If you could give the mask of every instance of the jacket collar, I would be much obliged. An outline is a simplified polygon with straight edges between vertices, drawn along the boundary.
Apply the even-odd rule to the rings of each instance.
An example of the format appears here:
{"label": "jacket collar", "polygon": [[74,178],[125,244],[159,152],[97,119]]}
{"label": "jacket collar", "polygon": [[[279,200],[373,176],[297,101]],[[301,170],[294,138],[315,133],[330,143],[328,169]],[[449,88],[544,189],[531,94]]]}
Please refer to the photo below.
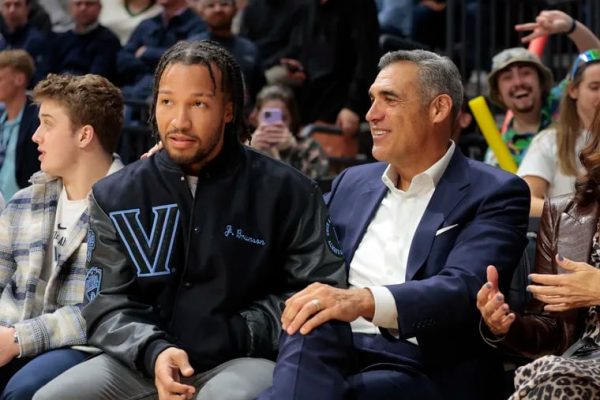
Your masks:
{"label": "jacket collar", "polygon": [[[199,177],[204,179],[208,179],[215,177],[229,175],[238,169],[243,160],[244,150],[242,145],[238,143],[228,143],[226,141],[221,152],[212,160],[205,165],[200,172]],[[155,157],[158,164],[170,171],[179,174],[183,174],[183,172],[180,165],[174,162],[169,156],[166,150],[161,150]]]}

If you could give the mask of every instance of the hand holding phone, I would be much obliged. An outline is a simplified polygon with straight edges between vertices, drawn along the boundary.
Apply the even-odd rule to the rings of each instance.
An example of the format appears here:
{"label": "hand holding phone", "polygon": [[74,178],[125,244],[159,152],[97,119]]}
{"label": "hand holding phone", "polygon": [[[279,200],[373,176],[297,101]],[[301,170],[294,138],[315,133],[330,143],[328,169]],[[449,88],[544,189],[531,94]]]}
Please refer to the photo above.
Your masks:
{"label": "hand holding phone", "polygon": [[262,111],[261,116],[261,122],[265,124],[269,124],[269,125],[281,123],[283,122],[282,110],[278,108],[266,108]]}

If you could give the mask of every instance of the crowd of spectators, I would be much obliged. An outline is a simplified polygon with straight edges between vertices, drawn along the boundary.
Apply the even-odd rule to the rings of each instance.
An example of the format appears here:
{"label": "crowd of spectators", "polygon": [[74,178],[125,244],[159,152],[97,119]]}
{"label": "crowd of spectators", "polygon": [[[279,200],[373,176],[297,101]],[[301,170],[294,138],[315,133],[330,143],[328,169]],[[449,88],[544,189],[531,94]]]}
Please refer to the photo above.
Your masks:
{"label": "crowd of spectators", "polygon": [[[533,398],[539,391],[560,391],[561,379],[589,379],[597,364],[580,353],[600,349],[596,295],[585,286],[585,277],[595,281],[600,260],[600,225],[597,218],[600,121],[600,39],[580,21],[560,10],[544,10],[532,21],[515,26],[525,44],[542,36],[565,36],[579,53],[566,77],[554,76],[550,67],[523,46],[505,48],[487,59],[488,99],[507,115],[501,130],[502,140],[518,169],[516,175],[498,171],[497,155],[490,149],[484,157],[488,167],[465,159],[460,152],[461,131],[473,129],[459,70],[449,58],[437,55],[446,44],[448,5],[442,0],[67,0],[0,0],[0,194],[9,203],[0,220],[7,225],[27,192],[50,187],[46,175],[57,175],[56,200],[67,205],[72,198],[58,198],[93,149],[103,165],[82,187],[75,219],[64,217],[53,230],[54,241],[63,220],[74,230],[77,219],[91,216],[106,226],[131,217],[121,210],[105,212],[115,199],[134,210],[139,199],[130,197],[129,186],[151,195],[156,204],[144,204],[146,219],[161,213],[159,202],[173,201],[199,220],[192,207],[205,196],[196,189],[203,179],[218,179],[227,161],[244,159],[249,168],[236,170],[251,205],[258,206],[261,193],[273,194],[273,213],[258,221],[285,232],[280,212],[288,206],[260,175],[285,178],[298,198],[309,198],[313,186],[299,174],[279,173],[283,161],[310,178],[334,184],[325,204],[310,196],[321,219],[323,243],[335,264],[335,276],[298,276],[298,282],[329,281],[332,286],[304,286],[286,281],[291,287],[266,307],[250,303],[250,309],[269,326],[268,350],[246,353],[272,360],[281,322],[285,331],[278,351],[287,362],[267,365],[277,381],[260,398],[280,398],[291,381],[305,399],[317,389],[342,399],[349,389],[369,399],[366,387],[379,387],[379,377],[370,376],[359,382],[348,377],[383,363],[410,366],[412,372],[394,371],[390,375],[408,388],[429,388],[419,394],[436,400],[455,392],[468,399],[481,398],[485,384],[495,389],[500,357],[513,352],[536,361],[516,371],[514,399]],[[38,398],[63,398],[65,388],[79,384],[76,395],[89,389],[78,379],[77,371],[112,370],[101,379],[108,388],[115,382],[129,394],[156,388],[133,369],[152,377],[156,361],[170,385],[181,386],[169,372],[180,349],[164,352],[170,359],[156,360],[173,331],[157,339],[147,332],[154,349],[139,341],[133,361],[113,330],[97,321],[111,320],[135,330],[111,312],[110,303],[95,302],[102,312],[75,310],[74,319],[94,321],[94,345],[108,352],[52,386]],[[185,175],[155,188],[133,176],[125,188],[119,174],[99,185],[90,215],[86,198],[93,183],[112,171],[118,156],[112,155],[122,130],[131,125],[157,135],[156,158],[136,165],[143,173],[150,164],[167,175],[180,167]],[[386,162],[347,170],[332,181],[331,160],[316,139],[304,136],[302,127],[312,124],[331,126],[340,136],[353,141],[370,128],[373,158]],[[530,217],[543,219],[534,272],[555,276],[532,275],[534,300],[523,310],[511,310],[506,297],[511,276],[526,242],[527,203]],[[64,346],[52,344],[26,353],[27,335],[12,314],[4,323],[0,312],[0,337],[15,334],[9,360],[0,361],[0,390],[22,390],[20,368],[40,354]],[[99,121],[88,104],[79,104],[90,124],[80,121],[69,95],[81,102],[81,93],[62,94],[74,84],[109,90],[118,118],[110,147],[101,142],[110,109],[102,107],[102,94],[94,93]],[[54,102],[72,132],[78,132],[80,144],[71,136],[64,160],[51,158],[41,144],[57,130]],[[103,289],[112,296],[110,283],[137,294],[140,265],[136,277],[112,270],[104,284],[98,266],[84,280],[97,280],[94,292],[84,291],[90,303]],[[194,368],[217,368],[231,360],[227,342],[217,355],[208,343],[199,344],[186,335]],[[474,27],[487,21],[487,1],[460,1],[467,35],[458,46],[473,47]],[[214,134],[220,129],[225,136],[219,144],[199,139],[197,146],[210,146],[201,160],[184,157],[194,134]],[[381,35],[394,35],[403,43],[432,51],[382,53]],[[585,223],[584,250],[562,248],[573,238],[571,214]],[[296,257],[238,230],[235,239],[260,245],[283,259]],[[172,305],[162,297],[143,299],[149,325],[157,308]],[[323,362],[323,386],[301,386]],[[335,302],[364,305],[365,287],[373,292],[367,307],[340,311]],[[235,325],[207,339],[231,332],[241,344],[247,329]],[[445,335],[460,345],[450,349],[442,343],[441,331],[432,328],[436,321],[446,328]],[[178,395],[190,397],[203,383],[186,381]],[[249,273],[242,289],[253,293],[256,276]],[[107,237],[128,242],[122,231],[106,232]],[[84,361],[78,349],[71,361],[63,369]],[[365,202],[359,211],[348,204],[352,197]],[[125,244],[119,259],[136,258]],[[198,225],[188,230],[189,238],[204,234]],[[311,318],[328,310],[327,319],[316,324]],[[43,266],[60,263],[44,252]],[[42,88],[56,84],[58,94],[47,95]],[[401,340],[402,346],[388,350],[390,340]],[[263,191],[257,194],[249,182],[260,182]],[[404,246],[389,246],[391,233]],[[306,343],[321,350],[304,355]],[[174,330],[176,336],[191,334],[181,326]],[[250,258],[262,275],[265,264]],[[423,221],[437,226],[423,234]],[[255,398],[269,384],[253,387]],[[347,325],[328,324],[330,319],[352,322]],[[228,268],[242,256],[232,252]],[[299,289],[284,309],[282,300]],[[130,265],[124,260],[119,267],[131,274]],[[173,198],[178,190],[193,198]],[[159,394],[172,390],[155,383]],[[391,259],[398,270],[383,269]],[[554,367],[561,363],[568,366],[565,374]],[[469,186],[478,188],[463,195],[458,192]],[[432,358],[432,353],[445,355],[443,362]],[[324,364],[321,354],[338,361]],[[445,313],[448,304],[462,311]],[[248,341],[260,340],[260,328]],[[288,362],[298,351],[302,361]],[[59,220],[64,210],[51,208]],[[159,276],[152,265],[146,275]],[[478,385],[463,385],[468,376]],[[467,71],[475,64],[469,53]],[[443,221],[432,215],[442,209]],[[51,376],[36,382],[39,389]]]}

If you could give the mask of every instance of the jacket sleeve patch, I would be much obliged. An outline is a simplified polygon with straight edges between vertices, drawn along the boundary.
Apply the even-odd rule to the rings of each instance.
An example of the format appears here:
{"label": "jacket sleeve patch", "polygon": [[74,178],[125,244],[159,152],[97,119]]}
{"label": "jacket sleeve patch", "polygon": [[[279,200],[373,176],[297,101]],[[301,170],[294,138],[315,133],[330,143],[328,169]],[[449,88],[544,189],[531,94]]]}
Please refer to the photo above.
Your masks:
{"label": "jacket sleeve patch", "polygon": [[85,294],[87,302],[91,302],[99,293],[102,281],[102,276],[103,272],[101,268],[97,267],[91,267],[88,271],[86,275],[85,284]]}
{"label": "jacket sleeve patch", "polygon": [[325,224],[325,239],[327,244],[329,248],[332,253],[339,257],[343,257],[343,252],[340,245],[330,217],[327,217]]}

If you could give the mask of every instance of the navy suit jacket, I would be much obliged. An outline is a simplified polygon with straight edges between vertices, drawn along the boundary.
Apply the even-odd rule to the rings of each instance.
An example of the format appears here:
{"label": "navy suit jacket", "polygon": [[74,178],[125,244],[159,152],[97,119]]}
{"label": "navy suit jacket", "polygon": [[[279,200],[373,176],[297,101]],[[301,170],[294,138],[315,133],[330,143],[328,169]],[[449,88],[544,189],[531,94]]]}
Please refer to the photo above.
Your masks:
{"label": "navy suit jacket", "polygon": [[[530,200],[529,191],[525,182],[516,176],[466,158],[456,149],[446,170],[438,183],[410,244],[397,244],[410,246],[405,283],[385,286],[392,292],[397,307],[399,335],[401,339],[416,337],[432,377],[439,385],[448,398],[490,398],[488,379],[502,379],[501,363],[482,341],[478,332],[479,313],[476,307],[476,294],[486,281],[486,267],[493,263],[498,269],[502,287],[507,289],[512,274],[526,245],[526,233]],[[339,175],[333,183],[331,191],[326,197],[332,220],[342,247],[347,265],[351,265],[354,254],[388,189],[381,179],[387,164],[376,163],[350,168]]]}

